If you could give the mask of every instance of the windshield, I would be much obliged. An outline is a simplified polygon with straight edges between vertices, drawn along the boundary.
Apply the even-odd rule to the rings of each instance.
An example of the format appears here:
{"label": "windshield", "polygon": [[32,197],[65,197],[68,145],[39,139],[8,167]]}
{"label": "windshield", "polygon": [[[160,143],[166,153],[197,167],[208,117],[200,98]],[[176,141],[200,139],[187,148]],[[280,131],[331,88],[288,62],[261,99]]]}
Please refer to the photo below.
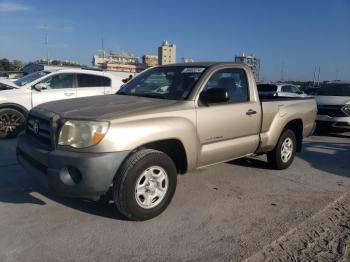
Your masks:
{"label": "windshield", "polygon": [[318,90],[318,95],[321,96],[350,96],[350,83],[348,84],[328,84],[320,88],[319,92]]}
{"label": "windshield", "polygon": [[122,87],[116,94],[126,95],[156,98],[174,100],[184,100],[188,97],[196,83],[205,70],[205,67],[196,67],[174,66],[167,67],[157,67],[146,71],[135,78]]}
{"label": "windshield", "polygon": [[28,83],[32,82],[50,73],[51,72],[45,71],[38,71],[25,76],[13,82],[19,86],[23,86],[27,84]]}

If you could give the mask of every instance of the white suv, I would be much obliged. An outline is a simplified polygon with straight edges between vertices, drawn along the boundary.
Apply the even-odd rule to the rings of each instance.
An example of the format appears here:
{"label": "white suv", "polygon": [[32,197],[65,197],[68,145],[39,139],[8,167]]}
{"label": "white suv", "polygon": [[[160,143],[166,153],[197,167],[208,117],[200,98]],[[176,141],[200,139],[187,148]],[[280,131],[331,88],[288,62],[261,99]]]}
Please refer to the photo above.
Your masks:
{"label": "white suv", "polygon": [[63,69],[55,71],[41,71],[30,74],[13,82],[5,79],[0,79],[0,138],[15,137],[23,128],[27,112],[33,107],[43,103],[58,100],[100,95],[113,94],[117,92],[123,83],[122,78],[103,71],[99,71],[78,69]]}
{"label": "white suv", "polygon": [[283,84],[277,83],[279,84],[258,84],[257,86],[259,94],[259,95],[264,96],[271,96],[290,97],[304,97],[309,96],[306,94],[297,87],[293,85],[289,84]]}

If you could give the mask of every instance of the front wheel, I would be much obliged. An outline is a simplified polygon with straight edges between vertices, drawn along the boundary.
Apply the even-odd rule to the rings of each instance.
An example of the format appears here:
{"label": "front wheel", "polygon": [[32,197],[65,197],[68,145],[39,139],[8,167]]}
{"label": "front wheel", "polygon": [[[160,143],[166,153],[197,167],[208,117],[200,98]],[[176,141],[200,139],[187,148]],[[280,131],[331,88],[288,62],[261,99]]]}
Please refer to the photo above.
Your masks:
{"label": "front wheel", "polygon": [[25,118],[24,114],[19,111],[15,109],[9,108],[3,108],[5,109],[0,109],[0,138],[9,138],[16,137],[24,128]]}
{"label": "front wheel", "polygon": [[289,167],[293,161],[296,153],[296,138],[295,134],[292,130],[288,129],[284,129],[280,137],[274,150],[270,152],[267,153],[267,158],[269,163],[273,168],[281,170]]}
{"label": "front wheel", "polygon": [[175,192],[177,181],[177,171],[172,159],[162,152],[150,149],[143,149],[132,154],[125,162],[117,173],[113,187],[113,195],[114,201],[119,211],[131,220],[146,220],[154,217],[163,212],[170,202]]}

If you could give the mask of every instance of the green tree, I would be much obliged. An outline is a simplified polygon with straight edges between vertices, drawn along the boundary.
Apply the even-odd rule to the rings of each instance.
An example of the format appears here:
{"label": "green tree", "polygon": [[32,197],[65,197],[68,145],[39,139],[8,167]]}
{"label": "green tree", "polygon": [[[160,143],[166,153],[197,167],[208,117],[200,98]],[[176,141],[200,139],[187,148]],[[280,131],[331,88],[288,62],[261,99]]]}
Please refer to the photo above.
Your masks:
{"label": "green tree", "polygon": [[12,65],[13,63],[13,67],[14,67],[16,71],[20,71],[22,69],[23,65],[21,61],[19,60],[13,60]]}
{"label": "green tree", "polygon": [[19,60],[15,60],[11,61],[5,58],[1,59],[0,60],[0,71],[20,71],[22,67],[22,62]]}
{"label": "green tree", "polygon": [[0,60],[0,71],[10,71],[12,70],[12,66],[9,60],[5,58],[4,58]]}

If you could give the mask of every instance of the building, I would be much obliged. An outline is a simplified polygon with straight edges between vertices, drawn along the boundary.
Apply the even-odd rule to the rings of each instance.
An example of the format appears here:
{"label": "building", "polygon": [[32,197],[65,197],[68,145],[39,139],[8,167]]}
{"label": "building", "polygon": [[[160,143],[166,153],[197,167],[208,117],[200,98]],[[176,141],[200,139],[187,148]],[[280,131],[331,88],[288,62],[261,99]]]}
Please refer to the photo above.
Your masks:
{"label": "building", "polygon": [[176,63],[176,45],[174,44],[170,44],[165,40],[164,39],[162,46],[161,45],[158,49],[158,64],[160,65],[164,65],[169,64]]}
{"label": "building", "polygon": [[181,59],[182,63],[189,63],[194,62],[194,59],[182,57],[184,58]]}
{"label": "building", "polygon": [[114,64],[133,65],[138,65],[139,63],[138,59],[134,54],[130,53],[122,52],[118,53],[111,51],[108,53],[103,50],[100,54],[96,55],[93,56],[92,65],[98,67],[99,67],[106,64]]}
{"label": "building", "polygon": [[150,67],[157,66],[158,64],[158,56],[152,55],[144,55],[142,58],[142,64],[146,67]]}
{"label": "building", "polygon": [[140,64],[138,65],[126,64],[110,63],[106,63],[98,67],[104,70],[111,71],[115,71],[119,72],[130,73],[134,74],[142,72],[145,68],[146,67]]}
{"label": "building", "polygon": [[73,66],[55,65],[51,65],[35,63],[28,63],[27,65],[23,66],[22,70],[24,75],[26,75],[34,72],[46,70],[50,71],[54,71],[58,70],[63,69],[77,68],[77,66]]}
{"label": "building", "polygon": [[243,53],[239,55],[236,55],[235,58],[235,62],[238,63],[242,63],[248,65],[252,71],[255,77],[256,81],[259,81],[260,65],[260,59],[259,59],[254,55],[256,54],[246,55]]}
{"label": "building", "polygon": [[93,67],[99,68],[104,70],[120,72],[125,73],[134,73],[132,74],[138,73],[144,70],[146,68],[139,61],[137,57],[131,53],[122,52],[118,53],[112,51],[108,53],[103,50],[100,54],[93,56],[92,63]]}

